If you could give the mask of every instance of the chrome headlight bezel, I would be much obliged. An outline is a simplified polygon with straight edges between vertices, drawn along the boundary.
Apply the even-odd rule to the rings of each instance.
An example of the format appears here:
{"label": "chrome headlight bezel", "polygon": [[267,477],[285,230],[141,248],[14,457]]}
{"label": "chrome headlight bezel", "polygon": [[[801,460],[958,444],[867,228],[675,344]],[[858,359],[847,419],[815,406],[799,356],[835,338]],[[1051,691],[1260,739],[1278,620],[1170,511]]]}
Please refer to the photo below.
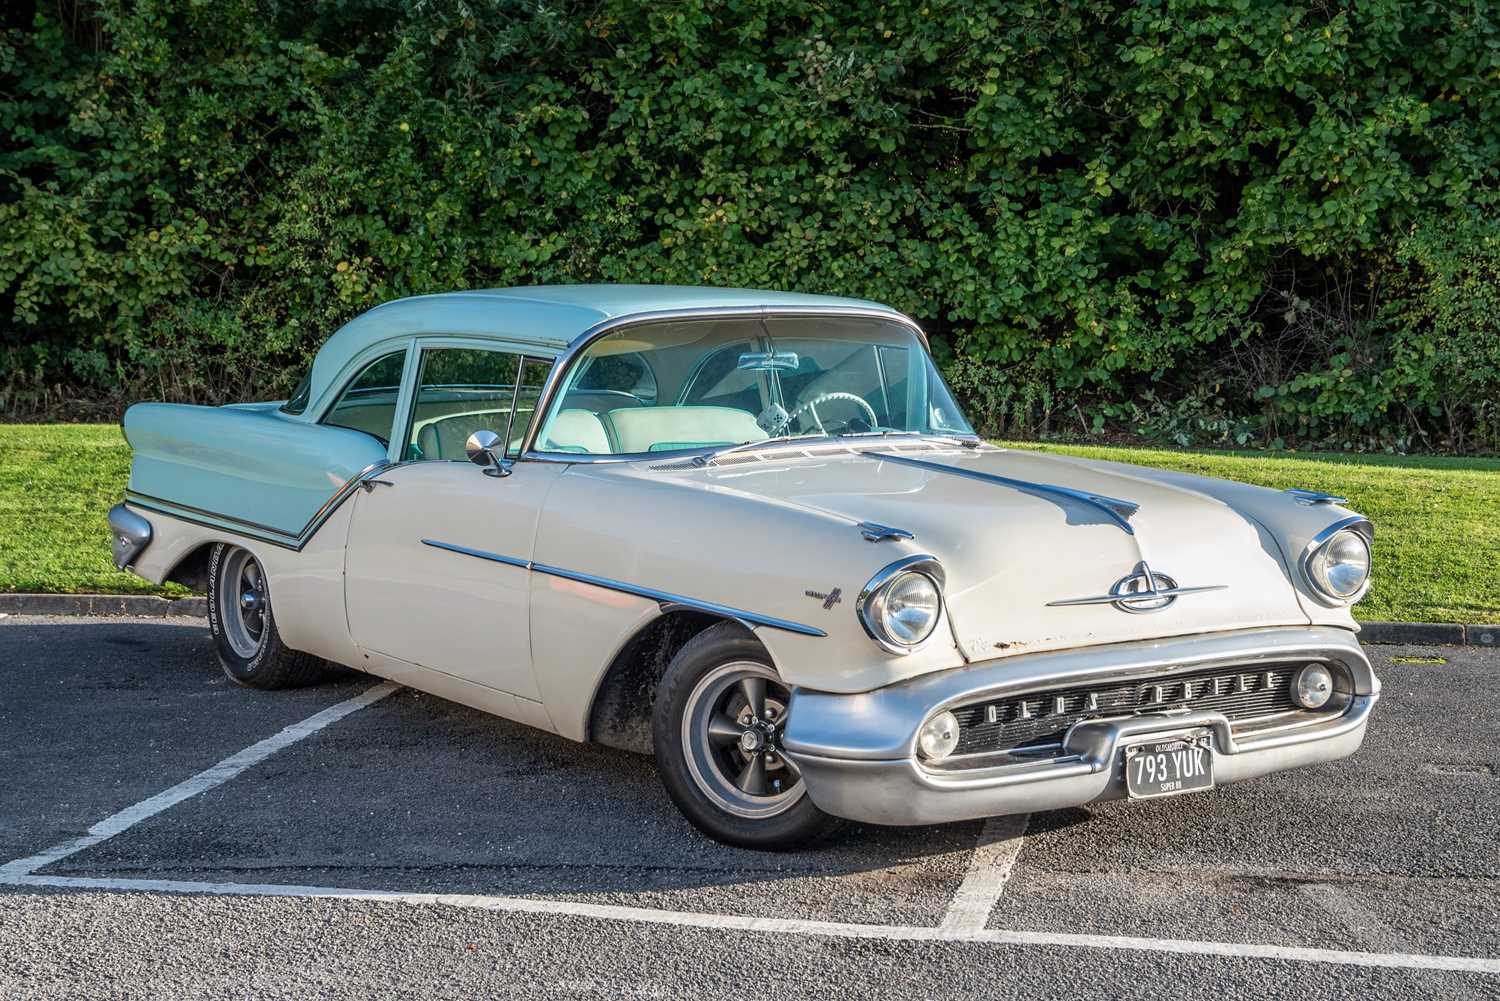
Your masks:
{"label": "chrome headlight bezel", "polygon": [[[1361,600],[1368,591],[1373,575],[1373,525],[1363,516],[1354,516],[1334,523],[1315,535],[1304,550],[1300,562],[1301,574],[1314,598],[1328,607],[1349,607]],[[1347,534],[1358,539],[1365,546],[1368,569],[1358,589],[1347,595],[1339,595],[1319,571],[1319,559],[1338,538]]]}
{"label": "chrome headlight bezel", "polygon": [[[904,558],[886,566],[871,579],[862,590],[856,603],[856,612],[862,627],[869,637],[886,652],[897,655],[906,655],[919,649],[931,640],[944,616],[945,610],[944,584],[945,575],[937,559],[931,555],[921,554]],[[931,624],[921,638],[910,644],[904,642],[890,632],[883,620],[883,598],[895,584],[912,572],[927,577],[933,585],[937,596],[937,604]]]}

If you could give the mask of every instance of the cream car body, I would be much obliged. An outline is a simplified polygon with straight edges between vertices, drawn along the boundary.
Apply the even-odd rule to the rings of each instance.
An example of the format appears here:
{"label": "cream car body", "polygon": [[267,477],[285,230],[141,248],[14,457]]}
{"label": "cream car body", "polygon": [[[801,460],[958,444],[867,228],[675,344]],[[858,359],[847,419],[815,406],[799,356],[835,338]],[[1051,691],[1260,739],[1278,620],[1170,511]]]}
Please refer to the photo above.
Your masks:
{"label": "cream car body", "polygon": [[[1069,805],[1135,793],[1123,766],[1138,746],[1177,743],[1210,756],[1212,785],[1354,752],[1378,692],[1348,608],[1366,585],[1330,599],[1311,564],[1341,529],[1368,544],[1369,524],[1326,494],[1283,492],[1131,466],[997,448],[940,424],[911,431],[869,427],[905,406],[963,427],[939,381],[919,390],[920,366],[869,391],[841,392],[859,377],[807,356],[865,352],[889,365],[929,366],[920,332],[907,318],[875,303],[737,290],[578,286],[425,297],[380,306],[329,338],[290,413],[274,404],[215,409],[141,404],[124,421],[136,455],[129,495],[112,514],[118,562],[144,577],[206,587],[216,544],[250,553],[284,647],[366,671],[571,738],[650,750],[654,686],[689,639],[718,622],[739,623],[789,697],[775,726],[745,736],[741,758],[763,753],[825,813],[880,823],[921,823]],[[905,564],[931,574],[942,592],[930,633],[909,647],[878,634],[863,594],[886,573]],[[691,400],[702,367],[727,344],[751,408]],[[845,435],[762,442],[793,407],[814,398],[812,422],[845,405]],[[516,369],[510,384],[440,381],[428,368],[490,361]],[[920,731],[942,713],[957,712],[959,753],[923,756]],[[585,388],[580,371],[590,357],[612,359],[621,379],[641,379],[626,390]],[[1296,703],[1296,684],[1309,664],[1323,667],[1334,689],[1314,710]],[[457,434],[494,430],[479,466],[454,453]],[[703,335],[702,358],[674,377],[672,356]],[[360,389],[378,362],[396,383]],[[623,447],[633,433],[651,449]]]}

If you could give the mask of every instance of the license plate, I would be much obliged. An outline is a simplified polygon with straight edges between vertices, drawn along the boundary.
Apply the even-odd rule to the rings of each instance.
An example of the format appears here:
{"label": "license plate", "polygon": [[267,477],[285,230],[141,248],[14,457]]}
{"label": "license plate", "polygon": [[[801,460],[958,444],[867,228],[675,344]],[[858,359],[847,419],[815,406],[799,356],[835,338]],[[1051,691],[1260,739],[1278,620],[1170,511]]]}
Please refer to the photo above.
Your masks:
{"label": "license plate", "polygon": [[1131,798],[1159,797],[1213,788],[1213,758],[1209,736],[1195,736],[1143,742],[1127,746],[1124,751],[1127,791]]}

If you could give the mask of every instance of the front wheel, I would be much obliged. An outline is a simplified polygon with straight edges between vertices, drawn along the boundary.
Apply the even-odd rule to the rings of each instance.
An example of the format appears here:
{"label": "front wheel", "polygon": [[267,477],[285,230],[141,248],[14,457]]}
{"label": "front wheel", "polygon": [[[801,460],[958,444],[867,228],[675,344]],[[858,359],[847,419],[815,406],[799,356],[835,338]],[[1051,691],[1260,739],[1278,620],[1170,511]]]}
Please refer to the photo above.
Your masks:
{"label": "front wheel", "polygon": [[808,843],[830,831],[838,822],[812,804],[795,764],[781,753],[781,736],[786,722],[789,693],[769,663],[763,647],[737,623],[726,623],[708,629],[681,648],[659,683],[653,715],[653,739],[658,771],[671,798],[688,820],[709,836],[732,845],[758,849],[788,849]]}
{"label": "front wheel", "polygon": [[288,648],[277,633],[268,581],[258,560],[249,550],[228,544],[216,544],[210,556],[207,599],[210,628],[224,672],[235,684],[265,690],[305,686],[321,679],[326,664],[315,656]]}

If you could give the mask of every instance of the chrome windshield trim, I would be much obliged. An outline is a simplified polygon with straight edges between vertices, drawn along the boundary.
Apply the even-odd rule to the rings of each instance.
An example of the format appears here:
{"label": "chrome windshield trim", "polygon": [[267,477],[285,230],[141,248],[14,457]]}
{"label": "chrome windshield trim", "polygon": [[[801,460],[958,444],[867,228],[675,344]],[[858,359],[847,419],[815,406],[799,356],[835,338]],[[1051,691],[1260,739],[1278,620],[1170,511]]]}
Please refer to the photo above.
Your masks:
{"label": "chrome windshield trim", "polygon": [[1060,486],[1023,480],[907,456],[881,452],[868,452],[870,457],[1013,488],[1022,491],[1038,492],[1073,500],[1085,504],[1103,512],[1113,523],[1127,534],[1134,535],[1134,530],[1127,520],[1140,509],[1135,502]]}
{"label": "chrome windshield trim", "polygon": [[631,584],[590,574],[445,542],[423,538],[421,544],[462,555],[524,569],[531,572],[587,584],[656,601],[659,605],[684,607],[719,615],[753,626],[757,625],[817,638],[827,637],[824,631],[804,624],[643,586]]}
{"label": "chrome windshield trim", "polygon": [[930,356],[930,344],[925,333],[913,319],[893,309],[861,306],[812,306],[705,307],[651,311],[611,317],[588,328],[572,340],[565,351],[558,355],[537,402],[534,418],[521,444],[520,452],[524,454],[537,451],[536,440],[562,383],[583,351],[595,341],[612,332],[632,326],[677,320],[791,317],[867,318],[893,322],[910,329]]}

